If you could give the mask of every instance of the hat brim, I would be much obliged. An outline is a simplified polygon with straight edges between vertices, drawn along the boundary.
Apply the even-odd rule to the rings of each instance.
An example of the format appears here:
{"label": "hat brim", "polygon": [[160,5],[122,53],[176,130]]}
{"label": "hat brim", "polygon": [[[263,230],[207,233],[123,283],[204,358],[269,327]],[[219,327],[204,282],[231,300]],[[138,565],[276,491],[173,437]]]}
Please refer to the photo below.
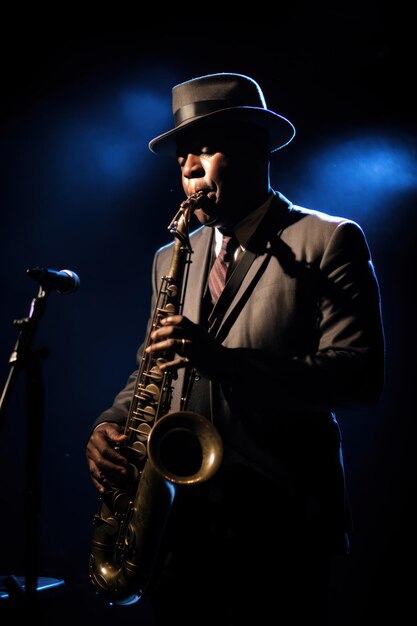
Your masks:
{"label": "hat brim", "polygon": [[253,123],[263,128],[268,131],[270,140],[270,153],[274,152],[289,144],[295,135],[295,128],[289,120],[282,116],[274,112],[267,109],[254,107],[230,107],[225,109],[221,109],[214,112],[185,121],[177,127],[158,136],[149,142],[149,148],[153,153],[166,156],[176,156],[177,146],[177,140],[179,135],[190,129],[212,121],[220,122],[233,120]]}

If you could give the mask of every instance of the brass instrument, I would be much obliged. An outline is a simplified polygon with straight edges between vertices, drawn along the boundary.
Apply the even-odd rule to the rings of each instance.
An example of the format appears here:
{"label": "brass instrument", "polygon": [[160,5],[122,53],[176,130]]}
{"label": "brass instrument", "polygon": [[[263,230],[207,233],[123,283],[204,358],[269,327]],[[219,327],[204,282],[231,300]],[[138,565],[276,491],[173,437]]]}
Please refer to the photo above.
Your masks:
{"label": "brass instrument", "polygon": [[[202,196],[201,192],[186,199],[168,228],[175,236],[169,272],[162,279],[150,331],[146,339],[124,433],[127,437],[125,452],[128,460],[128,478],[119,486],[114,486],[102,498],[95,519],[89,566],[89,576],[97,591],[113,603],[128,604],[135,602],[148,593],[157,577],[161,559],[161,546],[167,521],[178,487],[197,484],[210,479],[220,466],[223,451],[221,438],[212,423],[202,415],[186,410],[169,413],[172,397],[172,381],[175,374],[160,371],[161,357],[146,353],[145,349],[151,342],[150,333],[159,327],[162,318],[181,312],[186,283],[186,275],[192,251],[189,239],[189,225],[192,214]],[[182,398],[181,410],[186,408],[188,398]],[[173,356],[166,354],[166,360]]]}

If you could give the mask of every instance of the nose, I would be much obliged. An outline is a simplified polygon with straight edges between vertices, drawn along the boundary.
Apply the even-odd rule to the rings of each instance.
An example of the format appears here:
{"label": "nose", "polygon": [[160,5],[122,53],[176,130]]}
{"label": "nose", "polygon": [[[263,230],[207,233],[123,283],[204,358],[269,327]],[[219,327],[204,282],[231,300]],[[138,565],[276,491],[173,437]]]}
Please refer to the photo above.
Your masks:
{"label": "nose", "polygon": [[189,179],[202,177],[206,174],[202,164],[201,160],[199,156],[191,153],[189,153],[184,164],[183,169],[183,176]]}

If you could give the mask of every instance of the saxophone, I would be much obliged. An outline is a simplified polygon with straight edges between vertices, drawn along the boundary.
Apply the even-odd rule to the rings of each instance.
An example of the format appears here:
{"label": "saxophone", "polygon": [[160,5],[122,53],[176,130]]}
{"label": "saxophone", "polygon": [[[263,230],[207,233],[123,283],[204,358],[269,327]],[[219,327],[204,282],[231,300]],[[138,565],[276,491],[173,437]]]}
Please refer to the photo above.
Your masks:
{"label": "saxophone", "polygon": [[[149,332],[145,342],[124,433],[127,437],[124,450],[128,460],[128,477],[119,485],[112,486],[101,499],[95,519],[89,565],[89,576],[97,591],[114,604],[132,604],[149,592],[157,578],[162,559],[162,543],[171,508],[178,489],[204,482],[212,477],[221,464],[223,451],[220,435],[212,423],[202,415],[185,410],[170,413],[174,373],[160,371],[161,358],[145,352],[145,348],[151,343],[150,333],[158,328],[163,318],[181,312],[186,286],[186,278],[192,251],[189,239],[189,224],[192,215],[202,197],[202,192],[191,196],[185,200],[168,228],[175,237],[169,271],[162,278]],[[181,403],[181,409],[186,408],[187,400],[186,396]],[[166,353],[164,361],[169,360],[170,355]]]}

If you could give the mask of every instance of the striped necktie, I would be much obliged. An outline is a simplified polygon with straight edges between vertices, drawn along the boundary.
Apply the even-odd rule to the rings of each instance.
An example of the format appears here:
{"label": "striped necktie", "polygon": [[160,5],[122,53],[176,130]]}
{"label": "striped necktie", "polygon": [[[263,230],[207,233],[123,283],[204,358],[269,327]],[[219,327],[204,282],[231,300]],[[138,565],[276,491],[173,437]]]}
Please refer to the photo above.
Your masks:
{"label": "striped necktie", "polygon": [[223,235],[222,243],[220,251],[214,262],[208,277],[208,284],[211,294],[213,306],[215,305],[225,285],[227,272],[229,264],[233,257],[234,252],[239,245],[237,239],[233,236],[229,236]]}

